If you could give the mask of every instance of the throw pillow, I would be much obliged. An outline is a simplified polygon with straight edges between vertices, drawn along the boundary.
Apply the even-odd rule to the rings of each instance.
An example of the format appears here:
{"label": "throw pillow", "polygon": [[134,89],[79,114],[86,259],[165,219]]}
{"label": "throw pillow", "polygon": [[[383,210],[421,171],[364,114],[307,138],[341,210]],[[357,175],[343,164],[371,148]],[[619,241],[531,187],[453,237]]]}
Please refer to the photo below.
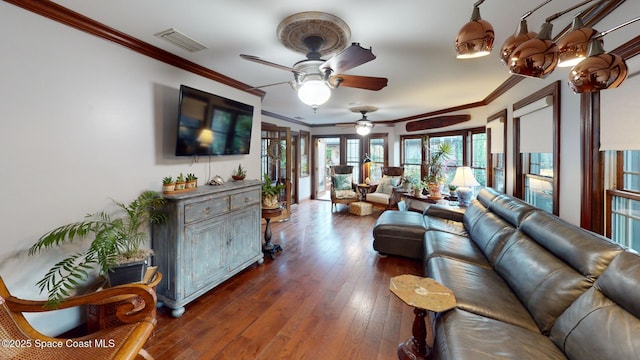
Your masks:
{"label": "throw pillow", "polygon": [[381,193],[383,194],[390,195],[392,192],[393,188],[391,185],[391,180],[388,176],[383,176],[383,177],[380,181],[376,190],[377,193]]}
{"label": "throw pillow", "polygon": [[352,188],[352,174],[334,174],[332,181],[334,188],[334,190],[351,190]]}

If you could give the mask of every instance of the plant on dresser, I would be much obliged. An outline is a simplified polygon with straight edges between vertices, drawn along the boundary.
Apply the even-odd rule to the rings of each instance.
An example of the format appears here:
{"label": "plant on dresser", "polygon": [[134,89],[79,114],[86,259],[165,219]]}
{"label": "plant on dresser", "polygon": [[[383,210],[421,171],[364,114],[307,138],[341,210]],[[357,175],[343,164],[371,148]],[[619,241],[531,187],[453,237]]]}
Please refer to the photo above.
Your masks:
{"label": "plant on dresser", "polygon": [[46,249],[63,246],[65,244],[92,236],[93,240],[84,252],[75,253],[56,263],[37,284],[41,292],[48,291],[48,306],[55,306],[71,295],[74,290],[84,285],[89,278],[91,271],[97,269],[114,284],[113,275],[116,268],[123,266],[129,269],[132,263],[139,264],[141,273],[138,279],[133,281],[141,281],[145,271],[146,261],[153,252],[142,245],[148,236],[148,224],[158,224],[166,221],[166,216],[160,210],[166,201],[154,191],[145,191],[128,204],[112,200],[117,207],[117,212],[110,214],[103,211],[87,215],[85,220],[61,226],[46,233],[29,249],[29,255],[34,255]]}
{"label": "plant on dresser", "polygon": [[265,173],[264,178],[265,180],[261,187],[262,201],[262,206],[268,209],[272,209],[276,208],[280,206],[278,199],[281,191],[285,188],[285,184],[278,183],[274,183],[271,179],[267,173]]}

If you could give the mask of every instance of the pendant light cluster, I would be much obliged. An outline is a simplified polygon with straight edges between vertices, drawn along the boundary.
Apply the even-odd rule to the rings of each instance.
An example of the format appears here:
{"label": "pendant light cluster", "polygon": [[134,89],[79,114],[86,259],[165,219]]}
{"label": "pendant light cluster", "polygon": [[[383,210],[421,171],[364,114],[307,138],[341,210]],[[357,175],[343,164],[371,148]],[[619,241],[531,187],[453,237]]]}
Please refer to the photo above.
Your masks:
{"label": "pendant light cluster", "polygon": [[[552,42],[553,21],[565,14],[589,3],[595,0],[586,0],[547,18],[538,33],[528,31],[526,17],[553,0],[547,0],[522,16],[516,32],[505,41],[500,51],[500,58],[512,74],[537,78],[545,78],[558,67],[573,67],[569,75],[569,86],[575,93],[591,92],[618,87],[626,78],[628,70],[624,60],[618,55],[605,53],[603,46],[602,37],[611,32],[639,20],[640,18],[633,19],[614,28],[600,33],[593,29],[584,25],[579,14],[575,16],[571,29],[556,42]],[[472,18],[459,32],[455,45],[458,58],[464,59],[488,55],[492,49],[486,45],[493,42],[493,28],[485,20],[481,20],[478,7],[484,0],[475,3]]]}

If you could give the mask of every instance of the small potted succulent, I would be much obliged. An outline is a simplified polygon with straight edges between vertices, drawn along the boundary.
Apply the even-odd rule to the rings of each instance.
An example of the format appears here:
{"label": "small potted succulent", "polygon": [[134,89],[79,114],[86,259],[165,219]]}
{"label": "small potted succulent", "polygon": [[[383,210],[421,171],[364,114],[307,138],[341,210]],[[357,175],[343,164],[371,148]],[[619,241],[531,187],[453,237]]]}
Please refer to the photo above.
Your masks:
{"label": "small potted succulent", "polygon": [[232,175],[232,178],[235,180],[244,180],[246,176],[246,171],[242,166],[240,163],[237,168]]}
{"label": "small potted succulent", "polygon": [[186,180],[183,174],[181,172],[180,175],[176,178],[175,189],[176,191],[180,190],[184,190],[186,186]]}
{"label": "small potted succulent", "polygon": [[186,186],[185,184],[186,189],[195,189],[197,186],[197,180],[198,178],[192,173],[188,173],[186,177]]}
{"label": "small potted succulent", "polygon": [[163,185],[162,190],[163,188],[163,193],[169,193],[174,191],[175,189],[175,183],[174,179],[170,176],[166,177],[165,176],[162,180]]}

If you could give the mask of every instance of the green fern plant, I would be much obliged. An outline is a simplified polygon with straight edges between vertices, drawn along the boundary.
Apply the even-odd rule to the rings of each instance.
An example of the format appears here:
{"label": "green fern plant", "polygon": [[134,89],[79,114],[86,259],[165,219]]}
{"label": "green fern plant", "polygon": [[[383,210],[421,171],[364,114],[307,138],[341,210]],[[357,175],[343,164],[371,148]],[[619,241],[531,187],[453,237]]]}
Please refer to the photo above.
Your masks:
{"label": "green fern plant", "polygon": [[93,236],[92,240],[87,250],[69,256],[55,264],[37,284],[41,292],[47,291],[48,295],[47,306],[54,307],[70,295],[72,291],[83,285],[89,278],[90,272],[97,269],[106,276],[115,265],[147,258],[151,254],[151,249],[143,249],[142,245],[148,236],[147,226],[152,223],[161,223],[166,221],[166,215],[159,210],[166,201],[153,191],[145,191],[137,198],[128,204],[112,200],[117,206],[117,213],[109,214],[103,211],[87,215],[83,221],[61,226],[46,233],[29,249],[29,255],[34,255],[46,249],[58,247],[71,242]]}

